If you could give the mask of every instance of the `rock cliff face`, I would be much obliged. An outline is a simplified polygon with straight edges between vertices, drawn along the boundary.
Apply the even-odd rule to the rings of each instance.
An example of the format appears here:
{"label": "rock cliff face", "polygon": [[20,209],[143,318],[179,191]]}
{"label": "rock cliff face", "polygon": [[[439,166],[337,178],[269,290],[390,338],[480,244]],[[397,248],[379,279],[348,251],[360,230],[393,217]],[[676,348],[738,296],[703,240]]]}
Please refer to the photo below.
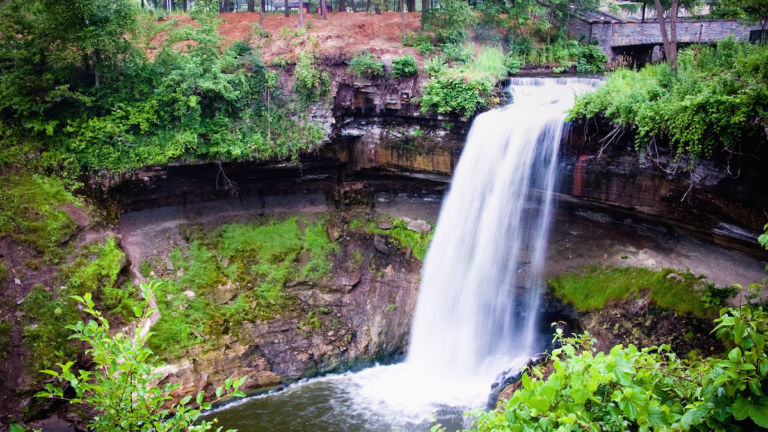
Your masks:
{"label": "rock cliff face", "polygon": [[[312,117],[323,124],[327,133],[325,145],[315,153],[304,155],[299,163],[275,162],[246,162],[148,167],[118,179],[103,179],[92,183],[123,211],[221,198],[229,193],[217,187],[219,175],[225,174],[238,185],[240,196],[292,193],[325,193],[333,201],[351,194],[368,201],[377,192],[441,194],[446,189],[461,152],[469,121],[464,118],[421,114],[414,100],[419,94],[419,78],[372,82],[355,79],[335,68],[332,106],[320,105],[312,110]],[[606,146],[604,138],[613,128],[608,124],[590,121],[571,125],[560,147],[559,190],[563,198],[579,200],[582,204],[606,206],[615,210],[642,214],[674,226],[678,230],[705,240],[762,256],[754,246],[754,239],[767,219],[768,191],[764,186],[768,151],[759,147],[747,155],[722,155],[714,160],[700,162],[694,171],[685,170],[686,160],[676,166],[663,148],[640,157],[628,134]]]}
{"label": "rock cliff face", "polygon": [[[298,307],[271,320],[243,323],[243,330],[237,335],[228,335],[216,343],[216,349],[192,348],[161,371],[165,375],[164,382],[179,384],[178,396],[204,391],[210,396],[230,376],[248,376],[242,390],[249,392],[267,389],[303,378],[345,369],[379,360],[393,359],[403,355],[407,346],[410,327],[417,297],[420,263],[394,248],[388,256],[374,249],[374,236],[353,236],[341,241],[343,249],[337,256],[336,272],[332,278],[319,282],[299,282],[287,289],[287,294],[298,299]],[[361,257],[359,266],[347,266],[353,254]]]}

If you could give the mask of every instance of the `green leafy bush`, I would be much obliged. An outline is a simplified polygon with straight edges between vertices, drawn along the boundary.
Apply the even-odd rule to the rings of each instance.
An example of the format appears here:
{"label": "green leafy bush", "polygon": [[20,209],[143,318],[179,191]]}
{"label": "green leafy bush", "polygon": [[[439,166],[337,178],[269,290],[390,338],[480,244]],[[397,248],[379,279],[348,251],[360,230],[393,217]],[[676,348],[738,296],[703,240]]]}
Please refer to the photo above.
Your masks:
{"label": "green leafy bush", "polygon": [[474,57],[474,48],[472,44],[465,44],[452,43],[448,44],[443,44],[439,47],[447,60],[466,64],[470,64]]}
{"label": "green leafy bush", "polygon": [[[42,0],[30,0],[40,14],[17,13],[23,1],[13,0],[0,6],[4,50],[0,54],[0,107],[3,129],[0,163],[20,163],[40,169],[66,170],[75,178],[84,170],[122,171],[140,166],[192,159],[282,159],[310,149],[319,142],[318,126],[306,121],[296,121],[296,111],[304,112],[303,106],[295,107],[277,89],[275,75],[267,71],[256,50],[246,43],[240,41],[227,50],[222,47],[215,14],[199,11],[207,5],[195,5],[196,25],[176,27],[143,18],[140,26],[133,26],[138,9],[133,2],[120,1],[90,24],[71,12],[81,9],[41,5]],[[94,74],[92,55],[72,55],[73,30],[82,35],[97,35],[103,22],[121,27],[115,38],[99,39],[96,50],[101,55],[98,86],[93,79],[83,79]],[[306,57],[299,67],[299,102],[306,104],[323,96],[328,83],[327,75],[307,69],[302,77],[302,66],[313,63]],[[151,41],[161,32],[169,36],[161,48],[151,47]],[[45,37],[39,37],[39,26],[47,23],[57,28]],[[68,27],[58,28],[67,18],[76,20]],[[94,47],[89,45],[75,49],[88,53]],[[40,75],[47,78],[30,82],[27,77]]]}
{"label": "green leafy bush", "polygon": [[448,72],[448,67],[444,60],[441,56],[437,55],[430,59],[426,60],[424,66],[427,73],[429,77],[439,76],[444,74]]}
{"label": "green leafy bush", "polygon": [[393,69],[392,71],[393,77],[406,77],[415,76],[418,72],[417,64],[415,58],[409,54],[402,57],[393,60]]}
{"label": "green leafy bush", "polygon": [[494,81],[488,77],[474,76],[462,71],[451,69],[446,75],[432,77],[423,88],[420,102],[422,112],[426,113],[433,109],[439,113],[455,113],[469,117],[488,104],[487,99],[491,94],[493,87]]}
{"label": "green leafy bush", "polygon": [[361,78],[373,79],[384,75],[384,65],[382,61],[374,57],[370,52],[367,51],[352,58],[350,62],[348,70]]}
{"label": "green leafy bush", "polygon": [[522,385],[504,405],[502,409],[478,415],[477,427],[478,431],[570,430],[575,425],[584,430],[752,430],[768,427],[768,399],[764,396],[768,388],[768,356],[764,342],[768,334],[768,318],[762,304],[753,302],[740,308],[723,308],[714,330],[717,335],[730,343],[732,347],[726,356],[688,364],[682,361],[666,346],[638,349],[634,346],[615,346],[607,353],[593,353],[589,334],[564,339],[559,328],[556,337],[563,345],[552,352],[552,372],[545,380],[541,366],[530,368],[522,376]]}
{"label": "green leafy bush", "polygon": [[[89,321],[66,326],[73,333],[72,337],[85,343],[94,363],[92,370],[73,371],[74,361],[58,364],[58,370],[47,369],[42,372],[54,378],[56,383],[45,384],[45,390],[37,393],[37,397],[66,400],[73,404],[83,404],[95,411],[97,415],[89,417],[89,428],[96,430],[125,431],[157,431],[174,432],[211,430],[216,422],[199,419],[203,410],[210,409],[211,403],[203,402],[204,392],[198,393],[194,401],[197,408],[188,405],[193,396],[186,396],[178,403],[170,403],[172,392],[180,386],[167,384],[162,389],[152,384],[163,376],[156,371],[161,365],[151,350],[146,347],[147,336],[140,331],[132,338],[120,332],[112,335],[108,320],[96,309],[89,293],[83,296],[74,297],[84,308],[84,312],[94,317]],[[216,390],[216,402],[231,396],[245,396],[239,389],[247,377],[234,381],[229,377],[224,385]],[[152,312],[146,300],[142,308],[136,308],[136,318],[149,320]],[[151,287],[143,286],[144,298],[151,298]],[[67,393],[62,386],[65,382],[67,386]]]}
{"label": "green leafy bush", "polygon": [[422,12],[422,21],[424,29],[434,35],[434,39],[437,43],[444,44],[461,44],[469,35],[469,29],[477,23],[477,17],[472,9],[467,2],[460,0],[440,0],[438,8],[432,8]]}
{"label": "green leafy bush", "polygon": [[300,103],[303,106],[318,102],[321,98],[327,96],[330,90],[330,79],[327,73],[318,69],[315,64],[315,59],[313,54],[308,52],[303,52],[299,55],[294,72],[294,91],[297,96]]}
{"label": "green leafy bush", "polygon": [[504,66],[508,74],[512,75],[517,73],[522,69],[523,63],[517,55],[508,52],[504,59]]}
{"label": "green leafy bush", "polygon": [[768,108],[768,47],[739,43],[726,39],[713,48],[703,47],[697,63],[695,50],[689,49],[680,51],[678,69],[676,75],[667,65],[649,65],[638,71],[619,70],[609,76],[604,87],[579,99],[571,113],[570,118],[590,118],[601,114],[618,125],[635,131],[637,150],[644,151],[648,142],[655,138],[668,143],[678,158],[684,153],[690,157],[689,168],[694,166],[698,159],[711,157],[715,152],[733,149],[748,137],[761,136],[768,125],[768,118],[764,114]]}

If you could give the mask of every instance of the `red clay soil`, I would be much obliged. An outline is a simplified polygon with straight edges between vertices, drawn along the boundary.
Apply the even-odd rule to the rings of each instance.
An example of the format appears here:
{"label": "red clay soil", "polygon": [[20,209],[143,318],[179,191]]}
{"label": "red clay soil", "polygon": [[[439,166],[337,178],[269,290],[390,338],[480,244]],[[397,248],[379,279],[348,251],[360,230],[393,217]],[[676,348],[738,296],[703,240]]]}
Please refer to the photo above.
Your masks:
{"label": "red clay soil", "polygon": [[[378,15],[374,14],[345,12],[329,13],[326,21],[318,15],[305,14],[306,28],[306,36],[281,38],[281,29],[288,27],[292,33],[299,30],[298,15],[294,14],[287,18],[281,14],[265,13],[262,30],[269,31],[269,38],[261,38],[253,33],[253,28],[259,24],[259,13],[233,12],[219,15],[225,21],[219,25],[219,33],[231,41],[248,40],[259,46],[263,59],[268,62],[278,56],[286,56],[292,59],[300,52],[312,48],[317,54],[333,56],[342,54],[349,57],[366,50],[382,58],[401,56],[405,54],[416,54],[416,49],[402,46],[401,37],[401,18],[399,12],[384,12]],[[416,33],[421,29],[420,13],[406,13],[406,30]],[[312,40],[317,40],[316,46]]]}

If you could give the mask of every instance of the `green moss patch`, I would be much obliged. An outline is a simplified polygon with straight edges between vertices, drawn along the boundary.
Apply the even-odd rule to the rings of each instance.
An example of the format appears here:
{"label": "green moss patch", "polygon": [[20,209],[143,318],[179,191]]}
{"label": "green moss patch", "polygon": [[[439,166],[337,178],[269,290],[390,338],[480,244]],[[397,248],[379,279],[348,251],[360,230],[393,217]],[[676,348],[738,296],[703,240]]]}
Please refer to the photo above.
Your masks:
{"label": "green moss patch", "polygon": [[698,277],[688,272],[676,272],[670,269],[654,271],[645,268],[627,267],[590,266],[581,270],[564,274],[548,281],[556,296],[570,303],[579,311],[602,309],[608,301],[637,297],[647,294],[660,307],[703,318],[711,317],[716,311],[718,305],[711,299],[718,296],[711,294],[720,291],[711,284],[702,284],[703,277]]}
{"label": "green moss patch", "polygon": [[[153,328],[154,335],[150,340],[150,347],[156,352],[169,356],[175,356],[185,349],[207,341],[212,347],[220,335],[239,334],[242,323],[271,319],[279,315],[299,313],[297,301],[286,294],[284,289],[287,283],[300,280],[315,281],[328,277],[333,269],[333,255],[339,252],[339,246],[328,238],[326,231],[326,218],[315,221],[301,218],[291,218],[226,224],[212,230],[190,227],[183,234],[188,246],[173,249],[169,257],[176,274],[168,274],[156,293],[162,317]],[[161,269],[155,269],[156,273],[161,274]]]}
{"label": "green moss patch", "polygon": [[0,177],[3,186],[0,190],[0,236],[9,235],[19,242],[30,246],[50,260],[62,256],[61,244],[73,234],[77,226],[75,222],[62,207],[67,204],[77,204],[76,200],[67,190],[62,181],[54,177],[47,177],[18,173],[14,173]]}
{"label": "green moss patch", "polygon": [[413,256],[423,261],[434,234],[434,227],[427,233],[421,233],[408,229],[408,222],[398,218],[387,218],[385,221],[391,223],[391,228],[387,229],[378,228],[376,221],[368,219],[354,218],[349,221],[348,226],[350,230],[357,231],[363,231],[370,234],[377,234],[384,235],[392,239],[397,247],[403,250],[410,249]]}
{"label": "green moss patch", "polygon": [[60,275],[60,287],[46,287],[42,285],[35,285],[26,296],[20,308],[23,313],[22,320],[24,326],[23,341],[30,353],[28,365],[31,371],[51,367],[56,363],[76,356],[79,349],[75,343],[69,339],[71,332],[64,326],[76,323],[82,316],[74,301],[70,296],[92,293],[98,307],[112,317],[120,316],[126,321],[133,317],[133,307],[140,305],[135,287],[129,282],[120,287],[119,275],[126,263],[125,255],[112,237],[84,245],[76,255],[71,263],[64,267]]}

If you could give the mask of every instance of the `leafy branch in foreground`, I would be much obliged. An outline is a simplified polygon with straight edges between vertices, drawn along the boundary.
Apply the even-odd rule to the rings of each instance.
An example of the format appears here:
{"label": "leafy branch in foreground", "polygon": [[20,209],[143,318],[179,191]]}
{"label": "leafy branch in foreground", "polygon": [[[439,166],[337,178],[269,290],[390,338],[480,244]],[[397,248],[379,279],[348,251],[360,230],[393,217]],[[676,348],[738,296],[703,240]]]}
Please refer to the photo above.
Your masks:
{"label": "leafy branch in foreground", "polygon": [[[200,420],[200,414],[214,403],[231,396],[245,396],[239,389],[247,377],[236,380],[228,378],[223,386],[216,389],[216,400],[212,402],[203,402],[204,392],[198,393],[191,405],[192,396],[187,396],[177,403],[169,403],[171,392],[179,386],[167,384],[161,388],[154,385],[162,376],[156,370],[161,366],[151,350],[145,346],[150,333],[146,334],[139,332],[132,338],[122,333],[111,335],[108,322],[96,308],[89,292],[82,296],[71,296],[83,305],[83,310],[94,318],[85,323],[80,320],[76,325],[66,326],[75,333],[70,337],[84,342],[91,347],[85,352],[93,357],[94,365],[92,370],[73,371],[74,362],[70,361],[65,364],[57,364],[60,371],[46,370],[41,372],[54,376],[57,383],[49,383],[35,396],[66,400],[73,404],[83,404],[94,408],[98,413],[88,425],[92,430],[174,432],[211,430],[216,421]],[[134,313],[140,322],[147,320],[154,311],[145,300],[144,308],[134,307]],[[140,285],[145,299],[151,298],[155,283]]]}

